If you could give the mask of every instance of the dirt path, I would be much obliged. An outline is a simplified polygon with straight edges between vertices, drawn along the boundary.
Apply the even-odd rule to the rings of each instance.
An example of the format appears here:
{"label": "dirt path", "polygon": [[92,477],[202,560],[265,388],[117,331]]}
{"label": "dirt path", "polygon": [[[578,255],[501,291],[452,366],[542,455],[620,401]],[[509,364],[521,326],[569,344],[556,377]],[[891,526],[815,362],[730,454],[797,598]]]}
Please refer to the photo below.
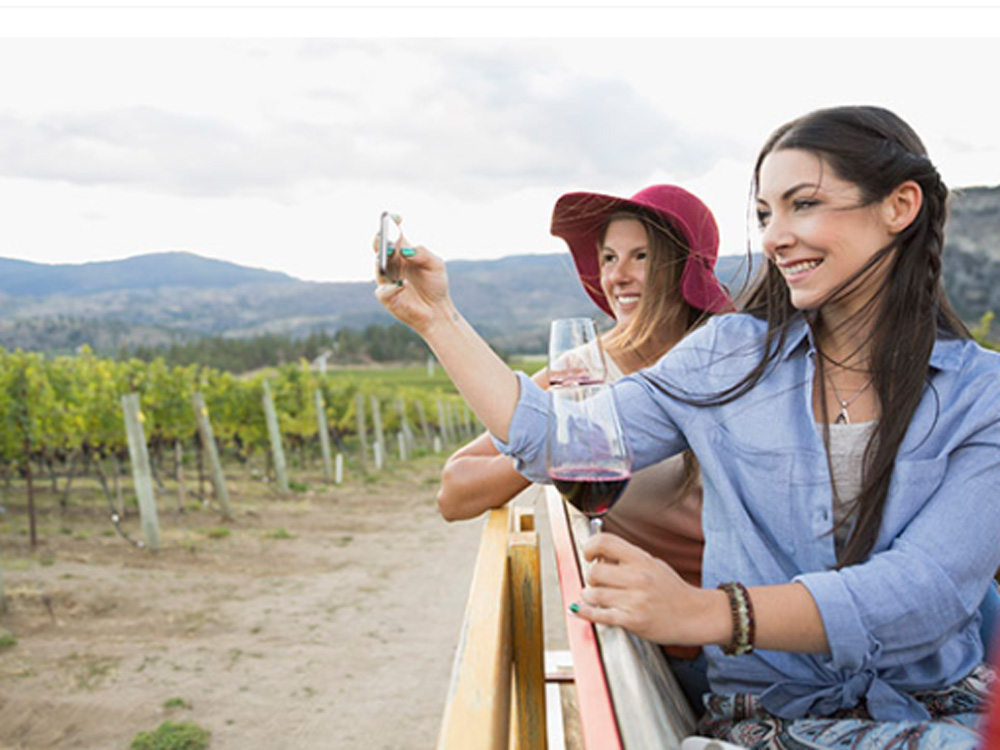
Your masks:
{"label": "dirt path", "polygon": [[[32,556],[22,529],[28,526],[19,508],[9,506],[0,540],[8,604],[0,626],[17,637],[17,645],[0,649],[0,750],[127,750],[136,732],[153,729],[166,719],[193,721],[212,731],[211,750],[420,749],[434,747],[482,521],[447,525],[437,516],[433,501],[441,458],[411,462],[379,483],[348,482],[342,487],[294,494],[283,500],[251,487],[233,494],[237,520],[225,524],[214,511],[160,512],[165,544],[158,554],[137,550],[113,536],[96,500],[43,520],[42,547]],[[170,699],[180,699],[185,706],[166,708]]]}

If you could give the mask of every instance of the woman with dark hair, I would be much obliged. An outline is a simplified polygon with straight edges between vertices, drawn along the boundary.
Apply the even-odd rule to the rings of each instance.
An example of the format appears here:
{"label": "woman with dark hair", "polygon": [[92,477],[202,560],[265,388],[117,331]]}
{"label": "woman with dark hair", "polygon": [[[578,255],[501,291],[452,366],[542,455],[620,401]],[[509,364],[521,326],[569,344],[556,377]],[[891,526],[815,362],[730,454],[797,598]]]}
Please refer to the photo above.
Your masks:
{"label": "woman with dark hair", "polygon": [[[701,727],[705,733],[753,748],[975,748],[973,728],[993,673],[984,663],[979,610],[1000,561],[1000,504],[993,499],[1000,480],[1000,356],[977,346],[951,310],[940,282],[947,191],[914,131],[896,115],[878,107],[840,107],[811,113],[778,129],[764,145],[754,169],[754,197],[768,266],[748,297],[742,313],[715,317],[676,345],[655,365],[613,385],[636,466],[691,448],[701,464],[704,487],[703,588],[691,587],[664,563],[611,534],[596,535],[585,548],[592,565],[578,613],[591,621],[620,625],[660,643],[705,646],[711,689]],[[377,293],[387,307],[423,335],[503,450],[517,457],[519,471],[543,478],[545,397],[528,379],[511,373],[466,325],[449,300],[441,262],[420,248],[401,287],[380,286]]]}
{"label": "woman with dark hair", "polygon": [[[732,310],[732,302],[714,275],[719,236],[716,221],[707,206],[691,193],[675,185],[653,185],[627,199],[580,191],[561,196],[553,209],[551,232],[567,241],[583,287],[599,308],[615,319],[615,325],[602,336],[610,382],[654,363],[689,331],[715,313]],[[700,586],[703,537],[701,526],[702,497],[697,462],[689,450],[637,472],[604,521],[606,529],[665,561],[692,585]],[[515,470],[512,460],[498,451],[487,433],[457,450],[445,463],[438,498],[440,513],[448,520],[467,519],[504,505],[531,483]],[[700,713],[707,682],[699,647],[665,647],[671,666],[694,709]],[[549,387],[545,369],[532,378],[543,388]]]}

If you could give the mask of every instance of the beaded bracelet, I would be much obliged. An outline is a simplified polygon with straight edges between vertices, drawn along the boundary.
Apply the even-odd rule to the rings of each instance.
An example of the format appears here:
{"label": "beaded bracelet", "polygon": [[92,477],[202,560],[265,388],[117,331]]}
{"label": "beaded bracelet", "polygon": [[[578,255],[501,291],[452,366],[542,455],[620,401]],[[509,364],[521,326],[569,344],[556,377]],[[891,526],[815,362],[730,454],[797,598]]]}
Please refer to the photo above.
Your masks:
{"label": "beaded bracelet", "polygon": [[719,584],[718,588],[724,591],[728,595],[733,622],[733,636],[730,645],[722,647],[722,652],[727,655],[734,656],[752,653],[754,649],[755,635],[755,622],[752,602],[745,586],[738,581]]}

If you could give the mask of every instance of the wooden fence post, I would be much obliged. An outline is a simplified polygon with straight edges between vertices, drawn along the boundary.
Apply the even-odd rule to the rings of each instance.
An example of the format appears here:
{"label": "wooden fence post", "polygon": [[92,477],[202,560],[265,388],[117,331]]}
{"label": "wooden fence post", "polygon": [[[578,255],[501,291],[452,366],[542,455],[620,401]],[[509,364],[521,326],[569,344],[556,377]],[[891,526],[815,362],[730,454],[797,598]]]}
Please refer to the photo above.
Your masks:
{"label": "wooden fence post", "polygon": [[263,400],[271,446],[274,466],[279,487],[282,492],[288,492],[289,490],[285,459],[278,420],[268,381],[263,380]]}
{"label": "wooden fence post", "polygon": [[367,463],[368,443],[364,410],[364,398],[362,394],[358,393],[355,400],[357,424],[357,431],[359,439],[359,456],[361,469],[363,473],[367,473]]}
{"label": "wooden fence post", "polygon": [[509,507],[489,510],[473,573],[471,587],[454,662],[445,710],[437,743],[437,750],[506,750],[509,746],[511,702],[512,646],[510,568],[508,561]]}
{"label": "wooden fence post", "polygon": [[138,392],[122,395],[123,411],[128,444],[133,473],[133,478],[138,501],[142,528],[146,545],[153,550],[160,550],[160,536],[155,498],[153,492],[152,475],[142,422]]}
{"label": "wooden fence post", "polygon": [[437,401],[437,405],[439,432],[444,443],[450,443],[450,436],[448,435],[444,404],[439,398]]}
{"label": "wooden fence post", "polygon": [[372,394],[371,399],[372,417],[375,434],[375,464],[377,470],[382,470],[386,456],[386,445],[383,431],[380,406],[378,399]]}
{"label": "wooden fence post", "polygon": [[512,605],[512,649],[515,689],[517,748],[546,748],[546,734],[544,650],[539,544],[538,534],[534,529],[534,515],[526,514],[518,516],[514,531],[511,535],[508,549]]}
{"label": "wooden fence post", "polygon": [[432,443],[432,436],[431,432],[422,401],[418,399],[416,402],[416,406],[422,435],[425,446],[430,447]]}
{"label": "wooden fence post", "polygon": [[406,406],[404,401],[401,397],[396,400],[397,410],[400,418],[401,428],[408,452],[416,449],[415,437],[406,415]]}
{"label": "wooden fence post", "polygon": [[202,393],[197,391],[192,396],[192,405],[194,410],[203,449],[208,455],[215,494],[222,508],[224,518],[230,521],[233,517],[227,487],[211,423]]}
{"label": "wooden fence post", "polygon": [[456,430],[455,423],[453,406],[450,401],[445,403],[445,409],[446,431],[448,441],[453,444],[459,442],[459,437]]}
{"label": "wooden fence post", "polygon": [[333,481],[333,471],[331,461],[331,453],[328,427],[325,412],[325,405],[321,390],[317,388],[315,392],[316,409],[323,464],[324,476],[328,483]]}

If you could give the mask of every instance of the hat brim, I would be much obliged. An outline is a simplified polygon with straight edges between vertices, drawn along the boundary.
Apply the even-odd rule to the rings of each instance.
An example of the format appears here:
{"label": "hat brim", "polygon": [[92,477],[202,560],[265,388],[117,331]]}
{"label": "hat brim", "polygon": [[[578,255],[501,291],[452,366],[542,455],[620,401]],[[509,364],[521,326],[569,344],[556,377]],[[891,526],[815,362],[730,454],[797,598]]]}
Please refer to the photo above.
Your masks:
{"label": "hat brim", "polygon": [[[567,242],[584,289],[599,308],[614,318],[611,306],[601,287],[598,240],[609,216],[618,211],[630,209],[655,212],[682,234],[690,250],[681,281],[681,294],[693,307],[713,313],[725,312],[734,308],[729,295],[713,271],[718,249],[718,230],[711,213],[698,198],[676,186],[660,186],[661,190],[669,188],[665,207],[650,202],[595,193],[575,192],[561,196],[554,207],[550,232]],[[646,190],[634,197],[642,197]]]}

